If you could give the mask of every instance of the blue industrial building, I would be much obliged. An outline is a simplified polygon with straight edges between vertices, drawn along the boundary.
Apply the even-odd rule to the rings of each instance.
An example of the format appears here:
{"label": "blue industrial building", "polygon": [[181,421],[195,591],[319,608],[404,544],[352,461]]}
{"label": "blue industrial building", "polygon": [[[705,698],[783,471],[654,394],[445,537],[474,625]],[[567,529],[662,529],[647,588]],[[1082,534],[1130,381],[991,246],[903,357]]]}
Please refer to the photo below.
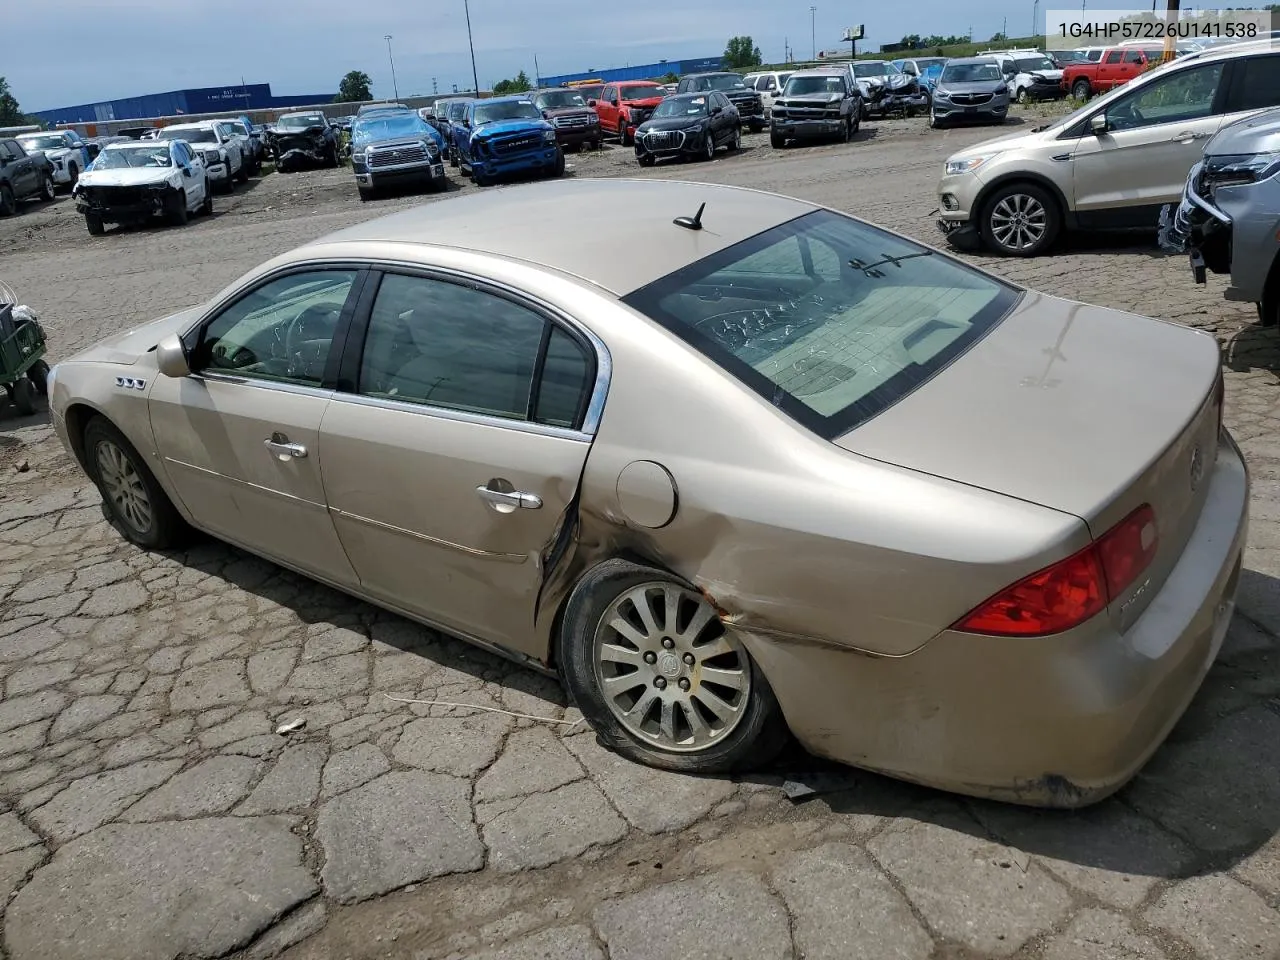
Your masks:
{"label": "blue industrial building", "polygon": [[103,122],[115,120],[142,119],[213,113],[239,113],[252,110],[314,105],[331,102],[336,94],[330,93],[294,96],[273,96],[269,84],[236,84],[223,87],[189,89],[38,111],[34,114],[48,125]]}
{"label": "blue industrial building", "polygon": [[722,66],[722,56],[676,61],[662,61],[657,63],[555,76],[545,76],[540,78],[540,86],[559,86],[569,82],[592,79],[598,79],[608,82],[653,79],[672,73],[677,75],[720,70]]}

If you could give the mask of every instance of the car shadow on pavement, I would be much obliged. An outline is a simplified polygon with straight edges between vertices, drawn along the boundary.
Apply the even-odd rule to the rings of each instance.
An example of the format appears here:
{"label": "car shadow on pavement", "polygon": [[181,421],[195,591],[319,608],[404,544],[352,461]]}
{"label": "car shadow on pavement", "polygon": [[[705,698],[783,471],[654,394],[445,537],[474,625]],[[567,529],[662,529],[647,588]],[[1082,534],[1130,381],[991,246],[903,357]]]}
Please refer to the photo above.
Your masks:
{"label": "car shadow on pavement", "polygon": [[[1065,879],[1109,901],[1136,904],[1155,882],[1232,869],[1246,878],[1272,855],[1280,830],[1280,639],[1250,615],[1261,604],[1280,612],[1280,580],[1249,569],[1242,572],[1238,612],[1214,666],[1177,726],[1136,778],[1110,798],[1080,810],[1047,810],[957,796],[809,757],[796,747],[778,761],[784,787],[814,788],[796,802],[818,804],[863,831],[869,818],[896,818],[899,829],[910,829],[910,822],[969,836],[973,844],[992,845],[980,854],[1026,871],[1033,855]],[[775,783],[775,777],[745,777]],[[1280,626],[1280,615],[1268,621]]]}
{"label": "car shadow on pavement", "polygon": [[1257,322],[1244,327],[1225,343],[1223,352],[1224,362],[1229,369],[1236,372],[1248,372],[1254,370],[1265,370],[1280,374],[1280,327],[1265,327]]}

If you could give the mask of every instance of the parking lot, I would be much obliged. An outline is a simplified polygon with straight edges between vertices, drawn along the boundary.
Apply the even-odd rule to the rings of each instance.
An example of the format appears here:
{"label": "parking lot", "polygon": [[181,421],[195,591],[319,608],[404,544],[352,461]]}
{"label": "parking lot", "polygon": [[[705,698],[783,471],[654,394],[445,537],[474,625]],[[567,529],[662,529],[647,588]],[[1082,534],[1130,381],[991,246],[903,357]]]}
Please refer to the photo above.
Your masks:
{"label": "parking lot", "polygon": [[[1112,799],[1077,813],[1043,812],[959,798],[787,753],[776,767],[736,779],[692,778],[636,766],[603,750],[553,681],[211,541],[178,555],[148,555],[128,545],[102,521],[97,492],[58,447],[44,411],[24,420],[0,410],[0,904],[5,901],[2,954],[15,960],[208,957],[373,958],[855,958],[1247,958],[1280,956],[1280,381],[1280,334],[1254,326],[1253,306],[1223,302],[1221,278],[1194,287],[1185,258],[1161,256],[1152,238],[1075,239],[1039,260],[968,259],[1042,291],[1205,329],[1221,340],[1226,367],[1226,420],[1249,459],[1255,496],[1238,612],[1219,660],[1181,724],[1136,781]],[[66,197],[0,221],[0,275],[41,315],[54,362],[106,335],[207,298],[267,257],[340,227],[438,197],[406,196],[360,203],[348,168],[258,177],[186,227],[113,230],[92,239]],[[990,129],[930,131],[922,118],[867,123],[852,144],[771,150],[766,135],[745,136],[741,154],[641,171],[629,149],[570,155],[568,176],[653,176],[737,184],[818,201],[936,244],[934,187],[947,154],[993,135]],[[477,189],[451,172],[450,196]],[[1032,124],[1020,112],[1004,133]]]}

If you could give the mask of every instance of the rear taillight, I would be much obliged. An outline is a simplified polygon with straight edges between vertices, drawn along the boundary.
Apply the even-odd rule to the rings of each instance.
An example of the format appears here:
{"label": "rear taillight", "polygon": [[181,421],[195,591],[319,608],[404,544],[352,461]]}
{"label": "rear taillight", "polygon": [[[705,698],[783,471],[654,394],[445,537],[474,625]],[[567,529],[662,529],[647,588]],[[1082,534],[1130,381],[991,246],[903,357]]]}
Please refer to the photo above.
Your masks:
{"label": "rear taillight", "polygon": [[1098,614],[1132,584],[1151,562],[1159,545],[1155,514],[1150,505],[1143,505],[1083,550],[1019,581],[982,604],[952,626],[953,630],[999,636],[1037,637],[1062,632],[1078,625]]}

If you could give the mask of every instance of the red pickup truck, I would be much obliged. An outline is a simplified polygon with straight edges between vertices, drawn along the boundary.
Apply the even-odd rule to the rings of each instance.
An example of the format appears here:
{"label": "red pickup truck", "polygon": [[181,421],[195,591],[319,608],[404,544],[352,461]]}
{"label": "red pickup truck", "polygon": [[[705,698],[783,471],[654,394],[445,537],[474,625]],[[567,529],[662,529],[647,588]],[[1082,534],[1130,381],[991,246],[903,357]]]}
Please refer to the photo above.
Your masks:
{"label": "red pickup truck", "polygon": [[1108,91],[1127,82],[1162,61],[1163,49],[1157,46],[1151,48],[1127,46],[1104,49],[1099,61],[1093,62],[1071,63],[1064,67],[1061,82],[1062,86],[1076,99],[1085,100],[1096,94]]}

